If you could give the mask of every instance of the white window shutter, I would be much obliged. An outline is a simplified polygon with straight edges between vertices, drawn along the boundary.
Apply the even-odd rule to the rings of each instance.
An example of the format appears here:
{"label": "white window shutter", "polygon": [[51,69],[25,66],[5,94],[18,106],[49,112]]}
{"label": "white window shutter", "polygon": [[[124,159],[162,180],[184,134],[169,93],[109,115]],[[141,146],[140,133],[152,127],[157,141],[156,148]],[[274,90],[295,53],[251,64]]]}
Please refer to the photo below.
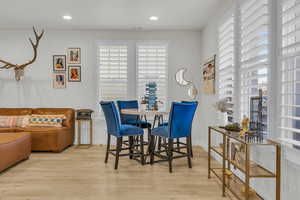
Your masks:
{"label": "white window shutter", "polygon": [[99,71],[100,81],[99,86],[100,100],[112,101],[116,100],[125,99],[127,98],[127,71],[128,63],[127,65],[128,54],[127,45],[122,45],[109,44],[105,45],[98,45],[99,61]]}
{"label": "white window shutter", "polygon": [[[234,25],[234,17],[232,14],[231,16],[225,19],[223,23],[221,23],[218,29],[218,85],[218,89],[219,99],[223,99],[225,98],[227,99],[229,103],[234,103],[233,101],[234,89],[234,76],[235,72],[234,67],[234,60],[235,54],[234,50],[235,46],[234,41],[235,34]],[[233,117],[233,111],[229,116]]]}
{"label": "white window shutter", "polygon": [[259,96],[259,89],[263,89],[264,96],[267,96],[268,86],[267,88],[268,80],[269,58],[269,0],[247,0],[241,5],[240,16],[240,50],[241,56],[240,60],[241,64],[239,69],[240,71],[239,80],[240,78],[240,99],[241,119],[245,115],[249,117],[250,115],[250,98],[255,96]]}
{"label": "white window shutter", "polygon": [[151,82],[157,82],[157,92],[158,100],[162,101],[164,106],[167,104],[168,92],[167,93],[168,87],[168,45],[163,43],[138,43],[136,48],[137,50],[136,57],[137,55],[137,96],[140,100],[145,94],[145,87],[146,83]]}
{"label": "white window shutter", "polygon": [[282,140],[291,145],[296,145],[300,148],[300,79],[300,4],[299,0],[280,0],[281,4],[281,19],[282,35],[281,39],[282,44],[281,51],[281,108],[281,122],[280,127]]}

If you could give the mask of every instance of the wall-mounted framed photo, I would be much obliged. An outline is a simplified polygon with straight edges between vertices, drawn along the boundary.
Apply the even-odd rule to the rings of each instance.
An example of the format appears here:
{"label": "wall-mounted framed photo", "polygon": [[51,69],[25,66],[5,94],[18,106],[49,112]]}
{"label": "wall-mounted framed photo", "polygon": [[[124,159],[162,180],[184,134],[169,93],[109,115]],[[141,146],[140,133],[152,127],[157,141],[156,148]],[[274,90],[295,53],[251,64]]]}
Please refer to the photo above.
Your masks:
{"label": "wall-mounted framed photo", "polygon": [[203,92],[206,94],[215,94],[215,71],[216,55],[213,56],[207,59],[203,66]]}
{"label": "wall-mounted framed photo", "polygon": [[68,64],[81,64],[81,49],[79,48],[68,48]]}
{"label": "wall-mounted framed photo", "polygon": [[77,66],[73,65],[75,66],[69,66],[68,69],[68,81],[71,82],[81,82],[81,66]]}
{"label": "wall-mounted framed photo", "polygon": [[55,72],[66,71],[67,67],[66,69],[66,56],[64,55],[53,55],[53,71]]}
{"label": "wall-mounted framed photo", "polygon": [[53,88],[58,89],[62,88],[66,88],[66,73],[64,72],[54,72],[53,75]]}

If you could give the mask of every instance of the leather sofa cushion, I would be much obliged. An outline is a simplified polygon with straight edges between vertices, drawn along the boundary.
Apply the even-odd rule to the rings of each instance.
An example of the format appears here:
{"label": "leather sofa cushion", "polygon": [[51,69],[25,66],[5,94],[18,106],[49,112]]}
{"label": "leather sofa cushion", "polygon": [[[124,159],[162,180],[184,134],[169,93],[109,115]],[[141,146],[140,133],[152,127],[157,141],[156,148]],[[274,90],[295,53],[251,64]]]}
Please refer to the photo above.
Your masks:
{"label": "leather sofa cushion", "polygon": [[0,128],[0,133],[14,132],[16,132],[16,128]]}
{"label": "leather sofa cushion", "polygon": [[0,136],[0,144],[5,144],[13,142],[15,142],[15,141],[24,137],[30,137],[30,133],[26,132],[21,132],[17,133],[1,133]]}
{"label": "leather sofa cushion", "polygon": [[31,115],[32,113],[32,109],[30,108],[1,108],[0,111],[0,115],[7,115],[5,116],[12,115]]}
{"label": "leather sofa cushion", "polygon": [[67,127],[43,127],[45,126],[31,127],[30,126],[28,127],[23,128],[23,131],[28,132],[54,132],[52,131],[56,132],[65,131],[70,129]]}

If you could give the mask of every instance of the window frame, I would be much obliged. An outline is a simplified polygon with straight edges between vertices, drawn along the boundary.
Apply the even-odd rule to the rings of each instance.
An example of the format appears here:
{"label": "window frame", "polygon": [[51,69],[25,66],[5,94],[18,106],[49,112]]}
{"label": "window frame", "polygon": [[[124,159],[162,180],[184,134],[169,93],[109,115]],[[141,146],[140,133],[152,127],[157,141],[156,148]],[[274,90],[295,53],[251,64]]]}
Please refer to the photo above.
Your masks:
{"label": "window frame", "polygon": [[164,104],[163,109],[164,109],[168,108],[169,102],[169,94],[168,90],[169,80],[169,41],[161,40],[162,41],[154,40],[148,40],[150,41],[144,40],[140,40],[135,42],[135,48],[136,54],[135,52],[136,60],[136,65],[135,63],[136,71],[136,80],[135,78],[136,84],[136,98],[139,99],[139,90],[138,83],[139,85],[138,74],[138,46],[141,45],[161,45],[166,46],[167,53],[166,60],[166,80],[165,97],[166,101]]}
{"label": "window frame", "polygon": [[[140,44],[144,44],[153,45],[157,44],[162,45],[166,45],[167,47],[167,54],[166,77],[166,103],[163,107],[167,108],[169,101],[168,85],[169,83],[169,58],[170,54],[169,47],[170,41],[166,40],[96,40],[95,45],[96,51],[97,79],[97,83],[101,82],[100,81],[100,61],[99,46],[102,45],[127,45],[127,98],[125,99],[138,99],[138,86],[137,71],[138,73],[137,66],[137,45]],[[97,97],[97,101],[101,100],[100,86],[96,86],[97,91],[96,93]]]}
{"label": "window frame", "polygon": [[[281,109],[281,84],[282,80],[281,71],[281,55],[282,37],[281,14],[281,4],[282,0],[268,0],[269,6],[268,5],[269,13],[269,56],[268,54],[270,67],[268,73],[268,81],[267,85],[268,89],[268,133],[267,138],[276,141],[280,142],[284,148],[284,154],[286,159],[296,164],[300,164],[300,159],[298,155],[299,151],[293,147],[291,147],[281,140],[281,131],[278,126],[281,125],[281,117],[280,113]],[[235,121],[240,121],[241,119],[239,117],[240,113],[239,109],[240,103],[239,96],[240,86],[240,82],[239,78],[240,74],[239,68],[240,62],[240,43],[241,45],[240,36],[240,18],[239,20],[240,13],[239,9],[242,3],[248,0],[239,0],[232,4],[235,9],[230,12],[233,12],[235,16],[235,38],[236,50],[235,54],[236,60],[235,65],[236,77],[234,87],[234,99],[236,99],[234,106],[234,113],[239,114],[234,116]],[[227,14],[225,17],[229,15]]]}
{"label": "window frame", "polygon": [[[100,52],[99,52],[101,44],[102,45],[108,45],[106,46],[113,45],[118,45],[123,46],[121,45],[127,46],[127,85],[127,90],[126,92],[127,94],[125,98],[127,98],[129,97],[128,93],[129,89],[128,74],[129,59],[130,43],[129,41],[125,41],[121,40],[111,41],[106,40],[104,41],[97,41],[96,43],[97,61],[97,82],[99,85],[100,81],[100,76],[101,72],[100,67]],[[100,88],[101,90],[100,86],[97,86],[97,95],[98,101],[101,100],[101,95]]]}

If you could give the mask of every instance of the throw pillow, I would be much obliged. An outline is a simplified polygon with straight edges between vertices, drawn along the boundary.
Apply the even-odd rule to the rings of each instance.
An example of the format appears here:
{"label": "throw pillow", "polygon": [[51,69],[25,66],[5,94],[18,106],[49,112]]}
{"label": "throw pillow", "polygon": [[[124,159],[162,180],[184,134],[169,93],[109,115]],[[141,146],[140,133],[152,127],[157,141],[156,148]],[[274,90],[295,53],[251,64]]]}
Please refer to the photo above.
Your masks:
{"label": "throw pillow", "polygon": [[64,119],[66,119],[65,115],[42,115],[32,114],[31,117],[29,121],[29,126],[43,126],[58,127],[62,127],[62,123]]}
{"label": "throw pillow", "polygon": [[19,116],[0,116],[0,128],[9,128],[20,127],[24,127],[28,126],[29,122],[30,115],[21,115]]}

